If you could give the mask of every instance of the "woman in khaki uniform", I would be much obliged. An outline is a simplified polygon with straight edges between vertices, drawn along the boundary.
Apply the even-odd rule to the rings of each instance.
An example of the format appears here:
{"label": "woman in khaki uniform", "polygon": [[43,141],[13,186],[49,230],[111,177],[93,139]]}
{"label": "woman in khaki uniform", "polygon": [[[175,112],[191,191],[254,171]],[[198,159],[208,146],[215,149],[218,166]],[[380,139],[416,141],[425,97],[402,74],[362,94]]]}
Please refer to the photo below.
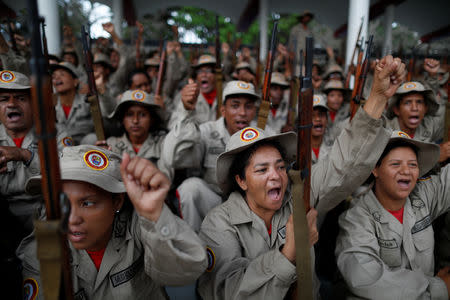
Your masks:
{"label": "woman in khaki uniform", "polygon": [[[72,275],[75,299],[166,299],[163,285],[184,285],[192,282],[207,268],[206,253],[201,241],[185,222],[173,215],[164,203],[170,184],[169,180],[148,160],[139,157],[131,158],[125,153],[122,161],[117,154],[95,146],[82,145],[82,146],[64,148],[60,161],[63,190],[72,205],[68,223],[68,238],[70,242]],[[24,288],[25,298],[33,300],[32,295],[38,293],[39,300],[43,298],[39,270],[39,263],[36,258],[36,244],[33,236],[29,236],[22,244],[18,251],[23,261]],[[41,177],[33,177],[27,183],[26,188],[30,193],[40,192]]]}
{"label": "woman in khaki uniform", "polygon": [[[167,131],[163,128],[164,113],[160,106],[156,105],[153,97],[142,90],[128,90],[123,94],[121,99],[110,117],[119,121],[124,132],[122,136],[116,137],[109,137],[106,141],[107,146],[114,152],[120,154],[126,153],[132,156],[137,156],[145,158],[156,164],[160,170],[164,172],[170,179],[173,174],[172,169],[165,164],[160,159],[165,138]],[[97,146],[105,145],[105,141],[98,141]]]}
{"label": "woman in khaki uniform", "polygon": [[365,299],[449,299],[450,291],[450,266],[444,267],[436,273],[434,259],[434,232],[431,222],[450,209],[450,165],[445,166],[438,175],[423,177],[439,160],[439,146],[434,144],[413,140],[405,132],[395,131],[373,170],[371,175],[372,187],[364,194],[353,200],[350,209],[340,216],[339,222],[341,230],[337,242],[336,252],[338,266],[351,292],[356,295]]}
{"label": "woman in khaki uniform", "polygon": [[[295,253],[291,215],[292,211],[292,199],[287,187],[288,181],[285,169],[286,163],[292,160],[295,155],[295,134],[291,133],[282,134],[270,137],[261,129],[248,127],[235,133],[227,144],[226,151],[220,155],[217,161],[217,180],[224,193],[229,195],[228,200],[211,211],[204,220],[200,230],[200,236],[208,246],[209,263],[207,271],[199,280],[199,293],[205,299],[283,299],[291,286],[297,279],[294,263]],[[388,100],[400,84],[404,71],[404,66],[399,59],[387,56],[377,64],[376,77],[373,90],[365,106],[358,111],[350,125],[344,129],[334,144],[327,158],[316,163],[311,169],[311,206],[316,208],[318,213],[317,224],[318,229],[326,213],[348,196],[369,175],[384,147],[378,147],[388,142],[390,134],[382,125],[381,115]],[[309,220],[312,237],[317,233],[314,227],[314,216],[309,215]]]}

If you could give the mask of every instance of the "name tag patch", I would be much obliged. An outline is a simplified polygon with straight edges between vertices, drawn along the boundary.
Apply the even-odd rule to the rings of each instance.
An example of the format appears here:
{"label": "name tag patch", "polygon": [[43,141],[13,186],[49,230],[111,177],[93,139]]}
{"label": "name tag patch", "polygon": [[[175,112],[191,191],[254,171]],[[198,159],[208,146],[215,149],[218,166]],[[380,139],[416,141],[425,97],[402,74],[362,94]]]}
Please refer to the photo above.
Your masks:
{"label": "name tag patch", "polygon": [[430,226],[432,222],[431,219],[430,214],[419,221],[415,223],[416,224],[412,227],[411,232],[413,234],[417,233],[425,229]]}
{"label": "name tag patch", "polygon": [[144,262],[144,258],[142,254],[141,257],[137,260],[129,267],[124,270],[117,273],[111,275],[110,278],[112,284],[114,288],[122,284],[127,282],[132,279],[143,266]]}
{"label": "name tag patch", "polygon": [[398,245],[395,239],[388,240],[384,239],[378,238],[378,242],[380,246],[381,247],[385,248],[392,249],[398,248]]}

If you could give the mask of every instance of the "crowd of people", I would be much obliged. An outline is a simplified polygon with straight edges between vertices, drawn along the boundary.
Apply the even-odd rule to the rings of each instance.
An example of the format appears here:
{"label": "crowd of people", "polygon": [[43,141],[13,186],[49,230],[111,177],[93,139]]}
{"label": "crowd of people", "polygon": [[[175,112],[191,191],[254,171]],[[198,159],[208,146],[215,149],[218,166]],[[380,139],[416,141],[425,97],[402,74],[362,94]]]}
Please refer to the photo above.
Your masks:
{"label": "crowd of people", "polygon": [[[163,56],[159,49],[146,53],[143,45],[127,45],[120,39],[111,23],[102,25],[112,38],[92,40],[93,70],[106,135],[105,140],[98,140],[87,97],[89,87],[81,45],[69,26],[64,26],[61,52],[48,54],[53,91],[62,186],[71,206],[67,234],[75,299],[167,299],[165,286],[195,284],[200,299],[284,299],[290,297],[297,281],[293,210],[292,183],[287,173],[298,153],[295,126],[288,118],[294,109],[288,97],[299,94],[290,87],[301,66],[287,67],[295,55],[287,49],[304,48],[305,37],[312,35],[307,25],[314,16],[306,11],[291,30],[288,43],[278,45],[269,90],[270,108],[265,129],[258,128],[256,121],[261,100],[261,71],[251,47],[242,46],[237,54],[224,42],[221,49],[223,89],[219,94],[216,88],[216,57],[212,46],[188,62],[179,41],[168,41]],[[325,66],[314,60],[312,79],[314,89],[311,136],[311,208],[306,216],[313,266],[313,291],[315,299],[450,299],[450,142],[446,140],[445,121],[449,67],[438,59],[425,57],[410,82],[405,80],[407,71],[402,59],[388,55],[371,61],[362,104],[353,118],[350,111],[351,89],[345,87],[346,73],[329,48]],[[19,49],[15,52],[0,34],[0,138],[1,268],[11,276],[5,280],[12,298],[42,299],[50,277],[41,270],[33,221],[45,219],[45,207],[42,195],[38,142],[33,116],[30,76],[30,50],[17,34]],[[160,94],[156,94],[161,57],[165,57],[165,70]],[[145,30],[141,23],[136,23],[140,34]]]}

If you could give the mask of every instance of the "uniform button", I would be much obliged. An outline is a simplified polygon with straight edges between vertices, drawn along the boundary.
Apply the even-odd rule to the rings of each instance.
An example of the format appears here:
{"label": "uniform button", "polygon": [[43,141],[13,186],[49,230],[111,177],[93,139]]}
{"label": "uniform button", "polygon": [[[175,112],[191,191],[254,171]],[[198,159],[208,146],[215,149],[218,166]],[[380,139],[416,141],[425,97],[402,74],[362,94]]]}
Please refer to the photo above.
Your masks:
{"label": "uniform button", "polygon": [[162,236],[168,236],[170,232],[169,228],[167,226],[163,226],[161,229],[161,232]]}

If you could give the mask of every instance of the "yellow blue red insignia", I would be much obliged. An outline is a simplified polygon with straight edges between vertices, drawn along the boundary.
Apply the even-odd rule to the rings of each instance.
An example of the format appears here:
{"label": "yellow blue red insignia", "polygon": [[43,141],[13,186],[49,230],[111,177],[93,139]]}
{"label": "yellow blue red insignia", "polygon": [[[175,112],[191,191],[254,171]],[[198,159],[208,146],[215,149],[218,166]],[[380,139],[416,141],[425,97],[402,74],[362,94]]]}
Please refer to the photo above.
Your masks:
{"label": "yellow blue red insignia", "polygon": [[3,83],[8,83],[14,81],[15,77],[14,73],[10,71],[5,70],[5,71],[0,72],[0,81],[5,82]]}
{"label": "yellow blue red insignia", "polygon": [[213,269],[215,265],[215,255],[213,251],[210,247],[207,247],[206,249],[208,262],[208,266],[206,270],[207,272],[211,272]]}
{"label": "yellow blue red insignia", "polygon": [[90,150],[84,154],[84,161],[88,167],[89,167],[94,170],[98,171],[103,170],[108,166],[109,162],[107,157],[103,152],[96,150]]}
{"label": "yellow blue red insignia", "polygon": [[419,182],[427,181],[431,179],[431,176],[424,176],[418,179]]}
{"label": "yellow blue red insignia", "polygon": [[140,90],[135,90],[137,91],[132,92],[132,99],[136,101],[144,101],[146,97],[145,92],[144,92]]}
{"label": "yellow blue red insignia", "polygon": [[247,83],[243,81],[239,81],[238,83],[237,81],[237,85],[240,89],[244,89],[246,90],[250,88],[250,85]]}
{"label": "yellow blue red insignia", "polygon": [[248,128],[243,130],[240,136],[241,140],[245,142],[249,142],[255,140],[259,135],[259,131],[253,128]]}
{"label": "yellow blue red insignia", "polygon": [[320,97],[317,95],[316,94],[313,98],[313,104],[319,104],[320,102]]}
{"label": "yellow blue red insignia", "polygon": [[39,288],[36,280],[32,278],[28,278],[24,280],[23,285],[23,295],[25,300],[32,300],[36,299],[37,296],[39,291]]}
{"label": "yellow blue red insignia", "polygon": [[407,90],[411,90],[415,88],[416,88],[416,84],[413,82],[408,82],[404,84],[404,89]]}
{"label": "yellow blue red insignia", "polygon": [[402,131],[398,131],[398,136],[407,138],[411,139],[411,138],[407,133]]}
{"label": "yellow blue red insignia", "polygon": [[69,146],[73,146],[73,141],[71,137],[64,137],[62,140],[62,144],[67,147]]}

